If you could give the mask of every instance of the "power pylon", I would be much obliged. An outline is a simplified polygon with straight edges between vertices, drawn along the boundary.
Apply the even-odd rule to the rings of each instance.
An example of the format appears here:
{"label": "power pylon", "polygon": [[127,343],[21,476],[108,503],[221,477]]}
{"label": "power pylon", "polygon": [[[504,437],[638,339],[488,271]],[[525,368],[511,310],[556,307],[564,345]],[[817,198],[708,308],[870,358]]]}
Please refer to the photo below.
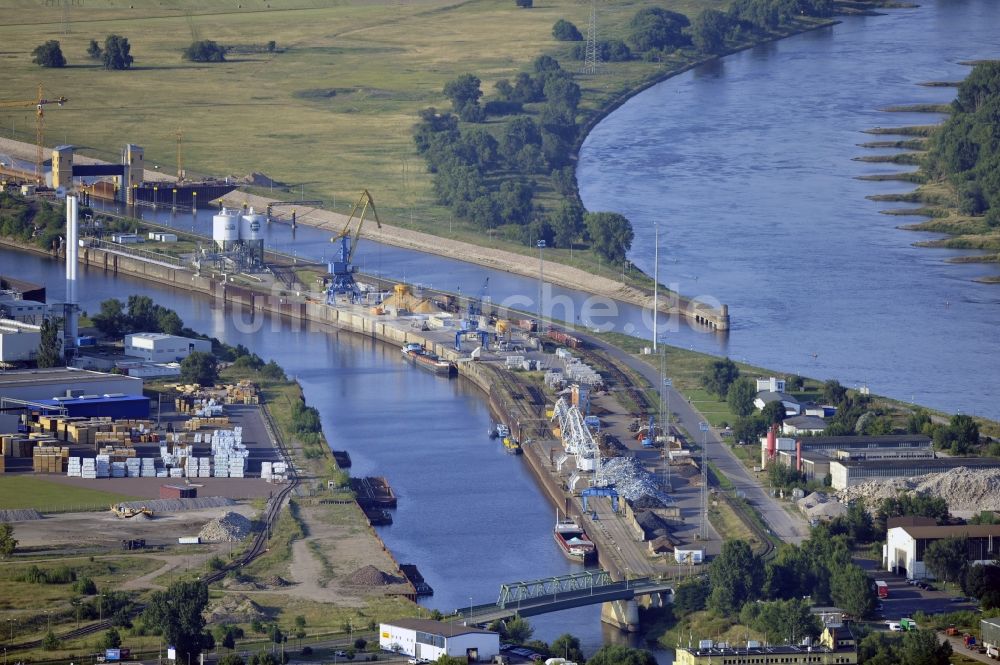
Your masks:
{"label": "power pylon", "polygon": [[584,73],[589,74],[597,74],[599,63],[599,59],[597,47],[597,4],[596,0],[591,0],[591,10],[587,35],[587,40],[585,48],[585,56]]}

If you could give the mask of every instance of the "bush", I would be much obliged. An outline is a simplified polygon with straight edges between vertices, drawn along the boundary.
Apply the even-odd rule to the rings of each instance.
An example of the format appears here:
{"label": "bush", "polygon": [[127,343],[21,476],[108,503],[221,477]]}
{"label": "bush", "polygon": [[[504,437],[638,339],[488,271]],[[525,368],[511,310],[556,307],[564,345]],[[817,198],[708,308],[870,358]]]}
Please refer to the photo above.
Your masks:
{"label": "bush", "polygon": [[195,62],[224,62],[225,58],[226,48],[211,40],[194,41],[183,53],[184,59]]}
{"label": "bush", "polygon": [[89,45],[87,49],[87,55],[92,59],[98,60],[102,59],[103,51],[99,44],[92,38]]}
{"label": "bush", "polygon": [[581,41],[583,36],[574,24],[563,19],[559,19],[553,26],[552,33],[554,38],[560,41]]}
{"label": "bush", "polygon": [[85,577],[79,579],[73,583],[72,588],[73,592],[80,595],[93,595],[97,593],[97,588],[95,583],[90,577]]}
{"label": "bush", "polygon": [[522,8],[533,8],[533,0],[515,0],[517,7]]}
{"label": "bush", "polygon": [[62,53],[59,40],[49,40],[35,48],[32,52],[33,57],[32,62],[41,66],[49,68],[60,68],[66,66],[66,60]]}

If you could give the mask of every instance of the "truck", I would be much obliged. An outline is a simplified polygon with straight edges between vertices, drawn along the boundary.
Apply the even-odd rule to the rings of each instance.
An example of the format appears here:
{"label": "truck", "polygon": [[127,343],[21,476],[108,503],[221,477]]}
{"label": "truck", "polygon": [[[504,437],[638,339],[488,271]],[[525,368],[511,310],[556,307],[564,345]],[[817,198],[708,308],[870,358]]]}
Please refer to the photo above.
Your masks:
{"label": "truck", "polygon": [[882,580],[876,580],[875,583],[877,594],[880,599],[887,599],[889,596],[889,590],[887,582]]}
{"label": "truck", "polygon": [[967,649],[974,650],[977,644],[975,636],[971,634],[966,633],[963,638],[964,645]]}
{"label": "truck", "polygon": [[919,629],[917,623],[913,619],[909,618],[901,618],[899,623],[902,631],[916,631]]}

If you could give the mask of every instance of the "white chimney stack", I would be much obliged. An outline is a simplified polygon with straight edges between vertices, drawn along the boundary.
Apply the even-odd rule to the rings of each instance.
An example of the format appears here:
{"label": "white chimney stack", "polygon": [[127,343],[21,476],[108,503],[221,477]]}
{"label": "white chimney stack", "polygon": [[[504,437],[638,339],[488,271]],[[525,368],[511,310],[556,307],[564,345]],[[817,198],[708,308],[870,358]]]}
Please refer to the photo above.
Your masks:
{"label": "white chimney stack", "polygon": [[78,198],[74,195],[67,195],[66,200],[67,230],[66,235],[66,278],[67,282],[66,297],[65,334],[67,343],[75,348],[78,335],[77,287],[77,280],[79,245],[78,214]]}

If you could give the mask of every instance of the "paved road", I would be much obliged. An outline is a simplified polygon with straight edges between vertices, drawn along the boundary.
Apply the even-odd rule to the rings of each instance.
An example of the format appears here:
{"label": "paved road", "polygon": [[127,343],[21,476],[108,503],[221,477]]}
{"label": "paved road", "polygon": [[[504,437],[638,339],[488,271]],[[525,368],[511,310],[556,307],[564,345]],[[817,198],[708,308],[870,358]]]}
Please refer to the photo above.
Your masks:
{"label": "paved road", "polygon": [[[762,516],[774,535],[786,542],[799,543],[809,536],[809,527],[804,518],[796,517],[787,512],[778,501],[766,492],[715,431],[708,431],[707,454],[710,461],[732,482],[736,489],[744,492],[747,500]],[[615,359],[625,364],[641,375],[656,388],[660,382],[659,371],[650,364],[595,337],[574,331],[575,335],[604,350]],[[685,429],[700,445],[702,435],[698,424],[707,420],[674,388],[668,388],[670,406],[675,418],[674,422]]]}

